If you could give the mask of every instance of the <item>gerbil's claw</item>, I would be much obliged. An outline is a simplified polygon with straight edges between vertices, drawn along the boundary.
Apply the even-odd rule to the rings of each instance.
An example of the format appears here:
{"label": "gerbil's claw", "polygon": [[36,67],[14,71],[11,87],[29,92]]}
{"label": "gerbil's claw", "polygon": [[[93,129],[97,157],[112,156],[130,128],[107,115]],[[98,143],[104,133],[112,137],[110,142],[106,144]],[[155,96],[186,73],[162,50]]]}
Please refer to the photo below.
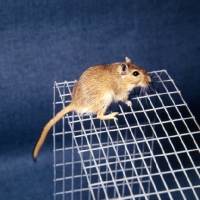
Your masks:
{"label": "gerbil's claw", "polygon": [[113,117],[110,119],[118,120],[118,118],[114,117],[120,113],[118,112],[114,112],[108,115]]}
{"label": "gerbil's claw", "polygon": [[130,107],[132,106],[132,102],[128,100],[124,103],[128,104],[126,105]]}
{"label": "gerbil's claw", "polygon": [[112,118],[116,121],[118,121],[118,118],[114,117]]}

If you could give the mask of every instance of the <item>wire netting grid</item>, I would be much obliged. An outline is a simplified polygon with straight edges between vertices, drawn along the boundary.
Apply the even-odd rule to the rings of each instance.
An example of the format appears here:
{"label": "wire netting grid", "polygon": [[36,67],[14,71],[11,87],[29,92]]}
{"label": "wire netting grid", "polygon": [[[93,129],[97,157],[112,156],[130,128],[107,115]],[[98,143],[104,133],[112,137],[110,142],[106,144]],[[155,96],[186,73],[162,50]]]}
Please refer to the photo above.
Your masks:
{"label": "wire netting grid", "polygon": [[[141,199],[173,199],[177,198],[182,199],[199,199],[200,195],[197,189],[200,187],[199,174],[199,157],[198,145],[195,138],[199,132],[199,127],[194,117],[187,106],[174,82],[165,70],[151,72],[150,74],[155,82],[154,87],[150,88],[148,94],[142,93],[136,89],[131,95],[132,107],[128,108],[123,105],[117,106],[120,111],[118,118],[118,122],[114,121],[99,121],[96,116],[88,115],[80,116],[75,113],[69,114],[62,118],[62,130],[57,130],[55,125],[54,130],[54,199]],[[55,83],[54,92],[54,107],[58,106],[63,107],[69,104],[71,100],[71,91],[76,81],[68,82],[66,81],[62,83]],[[61,137],[62,146],[57,145],[57,137]],[[59,98],[56,99],[56,91]],[[190,140],[192,145],[186,142]],[[78,180],[79,186],[75,184]]]}

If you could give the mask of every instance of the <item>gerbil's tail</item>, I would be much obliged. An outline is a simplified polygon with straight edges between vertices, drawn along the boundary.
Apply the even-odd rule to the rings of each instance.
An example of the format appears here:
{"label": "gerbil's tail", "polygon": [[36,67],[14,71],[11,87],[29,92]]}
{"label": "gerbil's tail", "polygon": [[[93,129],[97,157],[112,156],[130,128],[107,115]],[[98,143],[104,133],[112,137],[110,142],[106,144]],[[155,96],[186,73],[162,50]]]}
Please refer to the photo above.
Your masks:
{"label": "gerbil's tail", "polygon": [[74,110],[74,108],[70,103],[70,105],[66,107],[56,114],[56,116],[49,121],[45,126],[39,139],[37,143],[34,148],[33,153],[33,155],[32,155],[35,162],[36,162],[36,159],[38,155],[39,151],[45,140],[48,133],[52,126],[58,122],[63,116],[69,112]]}

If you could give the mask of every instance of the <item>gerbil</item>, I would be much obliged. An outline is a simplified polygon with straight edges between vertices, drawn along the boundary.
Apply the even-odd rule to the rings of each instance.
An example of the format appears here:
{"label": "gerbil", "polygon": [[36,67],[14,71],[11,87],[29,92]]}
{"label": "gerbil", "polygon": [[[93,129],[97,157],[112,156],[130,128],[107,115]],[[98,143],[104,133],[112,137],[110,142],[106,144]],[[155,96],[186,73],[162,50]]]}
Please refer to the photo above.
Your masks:
{"label": "gerbil", "polygon": [[116,116],[119,112],[114,112],[104,116],[105,111],[112,102],[116,102],[121,101],[125,103],[129,106],[131,106],[131,102],[127,98],[132,89],[138,86],[147,87],[151,81],[150,77],[145,70],[131,63],[130,59],[126,57],[126,62],[121,62],[105,65],[99,65],[91,67],[84,72],[79,79],[75,85],[73,89],[72,96],[72,100],[70,104],[59,112],[56,116],[49,121],[44,128],[40,137],[34,149],[33,153],[33,157],[35,161],[38,155],[40,149],[43,144],[46,137],[51,127],[55,124],[66,114],[71,111],[75,111],[80,114],[87,113],[92,113],[97,114],[97,118],[103,120],[107,120],[112,119],[117,120]]}

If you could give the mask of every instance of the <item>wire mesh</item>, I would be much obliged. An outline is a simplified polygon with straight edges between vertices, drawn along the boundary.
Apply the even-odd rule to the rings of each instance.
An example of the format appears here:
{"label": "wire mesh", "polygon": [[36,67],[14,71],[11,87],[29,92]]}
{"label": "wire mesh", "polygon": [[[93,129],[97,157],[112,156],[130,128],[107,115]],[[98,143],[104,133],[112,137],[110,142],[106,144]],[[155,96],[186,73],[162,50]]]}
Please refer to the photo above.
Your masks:
{"label": "wire mesh", "polygon": [[[123,104],[115,105],[111,105],[107,112],[119,111],[118,121],[111,120],[107,121],[98,120],[95,115],[79,115],[73,112],[67,115],[53,127],[54,153],[54,199],[87,199],[91,200],[104,199],[123,199],[129,200],[134,199],[139,200],[198,199],[200,198],[200,171],[200,156],[197,142],[199,137],[200,129],[194,117],[182,97],[180,92],[166,70],[149,72],[155,85],[149,89],[148,93],[141,93],[141,90],[137,88],[131,93],[130,98],[132,102],[132,108]],[[54,90],[54,114],[70,103],[71,99],[71,92],[76,81],[68,82],[66,81],[61,83],[55,83]]]}

